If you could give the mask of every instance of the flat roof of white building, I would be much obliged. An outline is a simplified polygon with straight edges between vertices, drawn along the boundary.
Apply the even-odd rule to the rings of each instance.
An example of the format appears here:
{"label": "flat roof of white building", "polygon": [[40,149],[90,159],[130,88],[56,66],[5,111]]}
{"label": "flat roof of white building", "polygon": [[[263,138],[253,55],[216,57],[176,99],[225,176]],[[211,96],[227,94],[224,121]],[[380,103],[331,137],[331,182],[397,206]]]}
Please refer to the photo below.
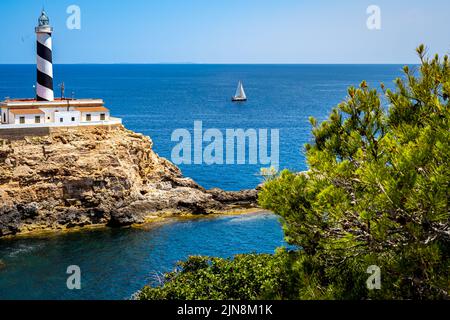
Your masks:
{"label": "flat roof of white building", "polygon": [[0,103],[0,108],[31,108],[35,107],[39,108],[67,106],[80,107],[100,107],[104,105],[103,99],[60,99],[60,98],[53,101],[38,101],[35,99],[7,99],[1,102]]}

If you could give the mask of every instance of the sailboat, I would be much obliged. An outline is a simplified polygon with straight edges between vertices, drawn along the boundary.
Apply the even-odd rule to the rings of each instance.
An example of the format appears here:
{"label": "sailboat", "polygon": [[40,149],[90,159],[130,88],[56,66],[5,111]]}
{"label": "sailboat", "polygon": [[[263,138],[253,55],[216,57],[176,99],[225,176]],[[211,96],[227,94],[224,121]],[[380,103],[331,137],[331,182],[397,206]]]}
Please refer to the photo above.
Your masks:
{"label": "sailboat", "polygon": [[247,98],[241,81],[239,81],[237,89],[234,97],[232,97],[232,101],[235,102],[242,102],[247,100]]}

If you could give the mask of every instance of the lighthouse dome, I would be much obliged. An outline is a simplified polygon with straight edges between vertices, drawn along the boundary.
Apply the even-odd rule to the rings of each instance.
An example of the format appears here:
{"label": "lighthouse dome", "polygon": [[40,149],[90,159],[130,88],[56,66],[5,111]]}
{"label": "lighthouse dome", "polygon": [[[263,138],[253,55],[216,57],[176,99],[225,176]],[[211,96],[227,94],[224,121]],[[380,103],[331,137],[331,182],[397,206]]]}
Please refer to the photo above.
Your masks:
{"label": "lighthouse dome", "polygon": [[42,10],[41,15],[38,20],[39,24],[39,26],[48,26],[49,24],[49,19],[44,10]]}

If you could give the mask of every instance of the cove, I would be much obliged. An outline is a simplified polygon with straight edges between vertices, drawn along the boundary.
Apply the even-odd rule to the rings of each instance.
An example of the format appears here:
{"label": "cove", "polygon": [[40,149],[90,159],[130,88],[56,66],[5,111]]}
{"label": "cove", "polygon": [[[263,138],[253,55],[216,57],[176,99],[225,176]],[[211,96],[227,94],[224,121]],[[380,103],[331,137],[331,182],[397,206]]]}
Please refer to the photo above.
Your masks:
{"label": "cove", "polygon": [[[28,237],[12,239],[0,239],[0,299],[128,299],[145,284],[157,284],[163,272],[174,270],[177,261],[185,259],[190,255],[203,255],[229,257],[241,253],[273,253],[278,246],[286,246],[278,217],[268,212],[259,212],[250,214],[207,217],[199,219],[175,219],[165,223],[150,224],[140,228],[96,229],[51,236]],[[68,276],[67,267],[74,265],[79,266],[81,271],[81,290],[69,290],[66,285]]]}

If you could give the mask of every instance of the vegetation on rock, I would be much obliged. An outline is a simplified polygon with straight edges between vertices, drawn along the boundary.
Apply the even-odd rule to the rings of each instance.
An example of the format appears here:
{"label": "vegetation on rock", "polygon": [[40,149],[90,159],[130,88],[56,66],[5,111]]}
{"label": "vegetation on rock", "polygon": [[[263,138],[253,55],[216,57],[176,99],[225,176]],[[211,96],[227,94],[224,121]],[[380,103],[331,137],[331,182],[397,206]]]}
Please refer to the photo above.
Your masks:
{"label": "vegetation on rock", "polygon": [[290,264],[296,260],[284,250],[280,250],[275,255],[263,254],[248,254],[238,255],[231,259],[216,258],[212,257],[193,256],[183,262],[179,262],[177,270],[165,274],[162,280],[163,286],[156,287],[146,286],[137,295],[139,299],[185,299],[210,300],[233,299],[262,299],[280,299],[292,296],[292,284],[296,279],[292,278],[293,274],[290,270]]}

